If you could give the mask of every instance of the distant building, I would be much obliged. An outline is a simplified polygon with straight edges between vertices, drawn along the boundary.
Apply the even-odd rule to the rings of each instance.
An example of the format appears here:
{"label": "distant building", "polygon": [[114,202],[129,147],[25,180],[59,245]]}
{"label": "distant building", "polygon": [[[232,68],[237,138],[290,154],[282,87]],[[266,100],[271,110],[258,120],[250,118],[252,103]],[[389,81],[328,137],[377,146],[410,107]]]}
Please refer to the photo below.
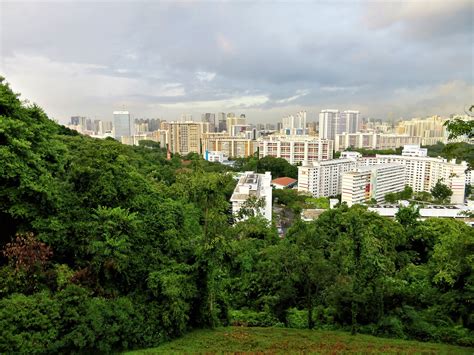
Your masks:
{"label": "distant building", "polygon": [[342,151],[349,148],[374,150],[395,149],[406,145],[421,144],[421,138],[419,137],[395,134],[386,134],[371,132],[357,132],[355,133],[341,133],[335,135],[335,144],[334,142],[335,151]]}
{"label": "distant building", "polygon": [[226,155],[231,158],[242,158],[246,157],[251,156],[256,152],[257,148],[256,141],[250,138],[246,137],[233,137],[224,132],[220,133],[214,133],[204,134],[202,141],[203,151],[218,151],[222,152]]}
{"label": "distant building", "polygon": [[258,174],[251,171],[247,171],[240,177],[232,195],[230,200],[232,203],[232,211],[234,215],[237,215],[248,199],[252,196],[256,197],[258,200],[263,199],[263,207],[256,210],[254,208],[254,213],[261,215],[271,223],[272,217],[272,200],[271,173],[267,172],[264,174]]}
{"label": "distant building", "polygon": [[209,132],[215,132],[216,130],[215,114],[213,113],[203,113],[201,117],[201,121],[209,123]]}
{"label": "distant building", "polygon": [[114,133],[114,137],[119,140],[123,136],[131,136],[132,134],[130,118],[130,115],[128,111],[114,111],[113,114]]}
{"label": "distant building", "polygon": [[333,155],[333,141],[306,136],[285,136],[272,135],[268,136],[257,138],[260,159],[266,156],[269,156],[286,159],[290,164],[294,164],[332,159]]}
{"label": "distant building", "polygon": [[296,117],[292,115],[287,116],[282,118],[282,128],[280,133],[287,135],[307,135],[306,122],[306,111],[301,111],[296,114]]}
{"label": "distant building", "polygon": [[341,113],[337,110],[331,109],[327,109],[321,111],[319,115],[319,137],[321,138],[334,140],[337,135],[345,132],[348,133],[354,133],[358,131],[360,127],[360,112],[358,111],[347,110]]}
{"label": "distant building", "polygon": [[206,150],[204,154],[204,159],[211,162],[216,162],[223,163],[227,161],[228,161],[228,157],[224,152],[218,151],[208,151]]}
{"label": "distant building", "polygon": [[204,134],[209,131],[209,123],[203,122],[183,121],[185,122],[169,122],[169,145],[171,153],[177,153],[183,155],[193,152],[200,154],[204,151],[201,148],[201,140]]}
{"label": "distant building", "polygon": [[218,132],[228,131],[227,130],[226,115],[224,112],[220,112],[217,114],[218,126]]}

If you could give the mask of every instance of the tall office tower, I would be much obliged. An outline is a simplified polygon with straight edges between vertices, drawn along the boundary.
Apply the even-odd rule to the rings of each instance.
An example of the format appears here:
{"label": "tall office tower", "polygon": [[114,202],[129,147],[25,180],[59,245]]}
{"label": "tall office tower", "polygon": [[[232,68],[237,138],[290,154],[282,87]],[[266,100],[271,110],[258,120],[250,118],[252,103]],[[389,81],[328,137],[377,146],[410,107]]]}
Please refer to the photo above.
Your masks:
{"label": "tall office tower", "polygon": [[130,118],[130,115],[128,111],[114,111],[113,113],[114,131],[114,138],[120,140],[120,137],[125,136],[131,136],[132,134]]}
{"label": "tall office tower", "polygon": [[206,114],[202,114],[201,119],[202,122],[206,122],[209,123],[209,132],[215,132],[216,125],[215,118],[215,114],[213,113],[204,113]]}
{"label": "tall office tower", "polygon": [[79,126],[81,122],[81,116],[71,116],[70,120],[70,124],[72,125]]}
{"label": "tall office tower", "polygon": [[111,121],[102,121],[103,133],[110,132],[114,131],[113,130],[113,122]]}
{"label": "tall office tower", "polygon": [[265,124],[265,129],[268,130],[275,130],[275,124],[274,124],[269,123]]}
{"label": "tall office tower", "polygon": [[351,133],[355,133],[359,131],[360,113],[359,111],[358,111],[347,110],[342,113],[341,121],[344,120],[345,122],[345,131],[340,131],[335,134],[337,134],[344,133],[342,132]]}
{"label": "tall office tower", "polygon": [[148,128],[149,132],[153,132],[159,130],[160,128],[160,119],[149,119],[148,122]]}
{"label": "tall office tower", "polygon": [[290,135],[305,135],[307,131],[306,130],[306,111],[301,111],[297,113],[296,117],[292,115],[287,116],[282,118],[282,126],[283,134]]}
{"label": "tall office tower", "polygon": [[85,129],[88,131],[92,131],[93,129],[93,124],[91,119],[86,119],[86,124]]}
{"label": "tall office tower", "polygon": [[256,125],[257,130],[264,130],[265,128],[265,124],[259,123]]}
{"label": "tall office tower", "polygon": [[281,122],[278,122],[276,128],[277,131],[281,131],[281,130],[283,126]]}
{"label": "tall office tower", "polygon": [[219,112],[217,115],[217,128],[218,132],[222,132],[227,130],[226,118],[226,114],[223,112]]}
{"label": "tall office tower", "polygon": [[321,111],[319,115],[319,138],[325,139],[329,139],[334,140],[336,135],[340,129],[340,115],[339,110],[326,109]]}
{"label": "tall office tower", "polygon": [[97,119],[93,121],[93,125],[92,129],[94,133],[98,134],[102,134],[103,132],[102,121]]}

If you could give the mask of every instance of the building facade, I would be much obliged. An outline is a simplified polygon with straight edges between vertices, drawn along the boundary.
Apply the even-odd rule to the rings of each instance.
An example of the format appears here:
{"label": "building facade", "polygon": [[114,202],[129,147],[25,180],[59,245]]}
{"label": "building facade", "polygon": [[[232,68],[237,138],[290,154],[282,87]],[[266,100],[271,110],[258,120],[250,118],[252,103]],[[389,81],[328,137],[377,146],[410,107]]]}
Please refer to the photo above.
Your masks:
{"label": "building facade", "polygon": [[371,132],[358,132],[354,133],[343,133],[335,135],[335,151],[342,151],[349,148],[359,148],[371,150],[396,149],[405,145],[420,144],[422,139],[419,137],[395,134],[386,134]]}
{"label": "building facade", "polygon": [[397,164],[379,164],[371,166],[360,167],[353,171],[347,172],[342,175],[341,192],[341,202],[345,202],[350,206],[357,204],[367,203],[373,199],[378,202],[382,202],[386,194],[394,192],[398,192],[403,190],[405,185],[404,173],[403,172],[404,168]]}
{"label": "building facade", "polygon": [[[271,182],[272,180],[270,171],[263,174],[258,174],[251,171],[247,171],[241,175],[235,188],[230,200],[232,204],[232,211],[234,216],[237,216],[248,199],[253,196],[258,200],[262,200],[262,207],[258,208],[254,208],[254,213],[261,215],[271,223],[272,217],[272,191]],[[236,221],[247,219],[245,218],[235,217]]]}
{"label": "building facade", "polygon": [[115,111],[114,110],[113,115],[114,137],[119,140],[120,140],[122,136],[131,136],[132,134],[131,124],[130,119],[130,115],[128,111]]}
{"label": "building facade", "polygon": [[305,136],[283,136],[271,135],[269,136],[261,137],[257,139],[259,150],[259,157],[262,158],[266,156],[270,156],[278,158],[284,158],[291,164],[296,164],[306,162],[329,160],[333,158],[333,141],[325,139],[320,139],[315,137]]}
{"label": "building facade", "polygon": [[206,122],[183,121],[185,122],[169,122],[169,147],[171,152],[177,154],[185,155],[192,152],[202,154],[201,141],[203,134],[207,133],[209,129],[209,123]]}
{"label": "building facade", "polygon": [[222,152],[226,155],[231,158],[242,158],[251,156],[255,153],[257,149],[257,145],[255,140],[245,137],[233,137],[229,135],[225,132],[222,133],[206,134],[203,135],[202,143],[203,151],[218,151]]}

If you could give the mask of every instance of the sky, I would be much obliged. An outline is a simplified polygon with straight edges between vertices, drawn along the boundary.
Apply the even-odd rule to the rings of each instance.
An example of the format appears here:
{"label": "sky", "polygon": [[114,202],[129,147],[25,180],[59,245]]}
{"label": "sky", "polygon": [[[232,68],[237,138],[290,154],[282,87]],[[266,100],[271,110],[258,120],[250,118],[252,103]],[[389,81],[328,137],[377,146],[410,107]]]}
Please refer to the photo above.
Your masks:
{"label": "sky", "polygon": [[0,0],[0,73],[21,97],[41,106],[51,118],[64,122],[76,115],[111,120],[113,110],[130,110],[132,117],[156,117],[172,121],[190,113],[196,121],[205,112],[245,113],[251,122],[276,122],[286,115],[305,109],[311,122],[321,109],[360,110],[362,116],[389,120],[394,119],[463,113],[467,105],[474,103],[474,2],[469,0],[395,1],[293,1],[281,2],[259,1],[82,1],[24,2]]}

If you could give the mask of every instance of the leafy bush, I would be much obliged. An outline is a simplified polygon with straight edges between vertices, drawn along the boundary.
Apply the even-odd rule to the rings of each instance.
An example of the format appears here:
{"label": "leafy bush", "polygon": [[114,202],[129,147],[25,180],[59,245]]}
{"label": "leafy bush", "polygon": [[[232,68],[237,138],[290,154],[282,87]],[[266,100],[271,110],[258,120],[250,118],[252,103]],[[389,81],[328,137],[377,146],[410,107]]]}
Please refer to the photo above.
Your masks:
{"label": "leafy bush", "polygon": [[231,324],[237,326],[261,327],[278,326],[282,326],[275,317],[268,312],[259,312],[251,310],[231,310],[230,312]]}
{"label": "leafy bush", "polygon": [[308,311],[306,310],[299,310],[295,308],[290,308],[287,313],[287,324],[289,328],[293,328],[302,329],[308,328]]}

